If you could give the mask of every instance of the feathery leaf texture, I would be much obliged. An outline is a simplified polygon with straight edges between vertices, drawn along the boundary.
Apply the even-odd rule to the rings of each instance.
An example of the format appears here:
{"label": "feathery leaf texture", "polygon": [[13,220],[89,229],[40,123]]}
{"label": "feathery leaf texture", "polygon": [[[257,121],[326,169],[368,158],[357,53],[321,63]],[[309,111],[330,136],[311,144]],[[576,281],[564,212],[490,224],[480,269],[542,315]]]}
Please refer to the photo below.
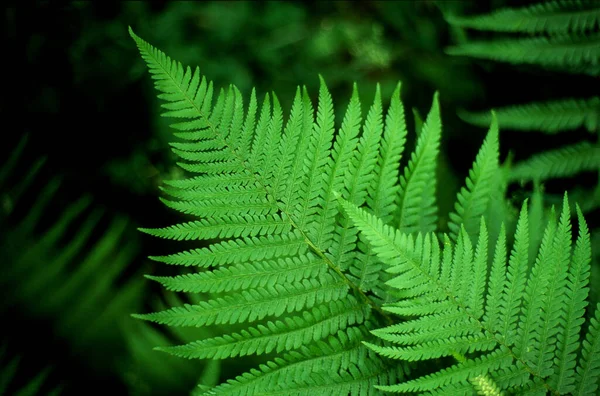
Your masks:
{"label": "feathery leaf texture", "polygon": [[521,32],[530,34],[539,33],[557,34],[582,33],[592,30],[600,24],[600,8],[597,1],[575,0],[563,0],[559,1],[553,0],[518,8],[506,8],[497,10],[489,14],[469,16],[448,15],[446,19],[450,24],[461,27],[502,32]]}
{"label": "feathery leaf texture", "polygon": [[[388,281],[388,285],[396,289],[401,300],[386,304],[383,309],[411,318],[407,321],[373,330],[386,344],[364,342],[379,355],[404,361],[426,360],[446,356],[453,356],[458,362],[450,367],[397,384],[377,387],[390,392],[430,392],[434,394],[461,394],[483,389],[491,395],[502,392],[520,393],[595,395],[600,374],[600,329],[598,325],[600,306],[595,307],[584,340],[580,339],[589,289],[591,250],[589,231],[581,211],[577,208],[578,234],[574,247],[572,243],[569,203],[565,193],[559,219],[552,215],[547,225],[533,266],[529,266],[529,221],[525,202],[518,221],[514,245],[507,264],[506,238],[503,232],[495,245],[493,256],[489,254],[487,228],[482,217],[478,241],[473,245],[463,226],[455,243],[444,237],[442,247],[434,234],[407,235],[385,224],[375,216],[345,200],[340,200],[345,212],[369,242],[373,249],[395,277]],[[492,257],[491,267],[488,273],[488,257]]]}
{"label": "feathery leaf texture", "polygon": [[[239,91],[232,86],[213,94],[213,85],[196,70],[184,67],[131,32],[164,102],[165,116],[178,118],[173,126],[182,142],[172,143],[173,150],[181,159],[180,166],[196,176],[168,183],[162,190],[171,197],[162,201],[168,206],[199,219],[159,229],[140,229],[150,235],[177,240],[210,240],[210,246],[151,258],[170,265],[189,267],[191,272],[175,276],[146,276],[174,292],[209,293],[202,300],[135,317],[171,326],[203,327],[224,324],[233,325],[223,335],[160,349],[185,358],[224,359],[238,356],[272,354],[272,360],[210,390],[211,394],[240,394],[274,393],[297,394],[378,394],[377,386],[385,386],[402,380],[409,366],[388,361],[367,348],[362,342],[378,343],[369,330],[394,323],[391,313],[380,307],[388,298],[382,260],[341,211],[338,199],[343,198],[408,233],[425,233],[437,230],[436,169],[442,126],[437,92],[425,121],[419,123],[416,146],[403,171],[399,167],[407,136],[404,108],[400,100],[400,83],[394,91],[389,106],[385,112],[379,86],[364,121],[356,85],[338,131],[334,125],[333,102],[322,76],[316,112],[305,88],[298,88],[287,121],[283,117],[276,94],[266,95],[261,106],[253,90],[246,109]],[[498,163],[498,128],[494,123],[461,193],[453,221],[458,225],[470,225],[497,200]]]}
{"label": "feathery leaf texture", "polygon": [[[247,108],[237,87],[216,91],[198,69],[191,71],[130,32],[149,68],[167,116],[178,118],[174,125],[181,142],[171,144],[182,168],[196,175],[187,179],[169,182],[162,190],[170,197],[162,201],[169,207],[199,219],[159,229],[140,229],[150,235],[177,240],[210,240],[210,246],[151,258],[172,265],[189,267],[193,272],[171,277],[147,276],[170,290],[208,294],[207,299],[135,317],[167,325],[201,327],[222,324],[236,324],[235,331],[182,345],[160,348],[174,355],[188,358],[221,359],[247,355],[275,354],[274,360],[210,390],[217,394],[252,394],[257,388],[264,392],[343,394],[378,394],[374,385],[386,385],[402,378],[405,366],[390,363],[370,351],[360,341],[374,339],[368,330],[391,322],[389,314],[376,302],[385,297],[378,283],[382,265],[341,214],[335,192],[358,205],[365,205],[391,222],[400,218],[403,226],[431,230],[436,218],[429,216],[423,227],[417,214],[421,207],[434,209],[434,166],[441,130],[437,97],[420,139],[420,145],[400,184],[398,167],[407,134],[398,84],[386,113],[379,92],[364,121],[356,86],[339,132],[335,131],[332,99],[322,78],[316,112],[305,88],[298,88],[287,121],[275,94],[266,95],[261,103],[253,90]],[[408,192],[413,199],[402,201],[399,196]],[[355,358],[369,356],[368,362]]]}
{"label": "feathery leaf texture", "polygon": [[457,201],[455,207],[455,212],[451,213],[449,226],[451,233],[451,239],[456,240],[460,231],[461,227],[464,227],[469,235],[476,236],[479,230],[479,220],[485,212],[489,202],[493,196],[494,179],[499,171],[499,153],[498,122],[494,113],[492,115],[491,125],[487,136],[477,156],[472,168],[466,181],[466,187],[463,187],[458,194]]}
{"label": "feathery leaf texture", "polygon": [[553,178],[569,177],[585,171],[598,171],[600,168],[600,147],[585,141],[547,151],[537,154],[526,160],[519,162],[512,167],[510,175],[511,180],[516,181],[522,181],[537,180],[542,181]]}
{"label": "feathery leaf texture", "polygon": [[[583,0],[562,0],[542,2],[519,8],[505,8],[486,15],[467,16],[445,15],[448,22],[456,26],[493,31],[527,33],[530,37],[508,37],[491,41],[475,41],[448,48],[447,53],[455,55],[463,55],[515,64],[535,64],[549,69],[596,76],[600,74],[600,34],[599,30],[600,2]],[[591,133],[600,133],[600,99],[596,96],[586,99],[566,99],[543,102],[534,102],[495,109],[500,128],[554,134],[583,127]],[[509,168],[508,182],[536,180],[540,181],[560,177],[569,177],[584,171],[600,171],[600,153],[598,144],[593,145],[585,141],[535,155]],[[458,115],[469,123],[484,127],[488,125],[491,119],[489,112],[475,112],[461,111]],[[598,206],[598,201],[596,196],[581,202],[585,211]]]}
{"label": "feathery leaf texture", "polygon": [[[494,109],[500,128],[504,129],[524,131],[538,131],[550,134],[554,134],[583,127],[593,134],[600,129],[600,97],[594,97],[587,99],[570,99],[542,102],[536,102],[499,108]],[[460,111],[459,115],[462,119],[472,124],[482,127],[489,125],[491,121],[491,115],[490,111],[476,112]]]}
{"label": "feathery leaf texture", "polygon": [[452,25],[477,29],[505,32],[524,32],[535,36],[523,38],[507,38],[488,41],[474,41],[447,48],[446,52],[452,55],[461,55],[516,64],[532,64],[555,70],[560,70],[571,73],[583,73],[595,76],[600,75],[600,34],[597,29],[600,16],[600,4],[596,1],[586,1],[573,0],[543,2],[520,8],[504,8],[487,15],[465,16],[447,15],[446,20]]}
{"label": "feathery leaf texture", "polygon": [[582,73],[594,76],[600,75],[600,33],[579,37],[563,36],[557,37],[537,37],[517,39],[506,39],[491,41],[480,41],[468,42],[456,47],[450,47],[445,51],[451,55],[467,56],[515,64],[530,64],[539,65],[551,69],[563,70],[572,73]]}

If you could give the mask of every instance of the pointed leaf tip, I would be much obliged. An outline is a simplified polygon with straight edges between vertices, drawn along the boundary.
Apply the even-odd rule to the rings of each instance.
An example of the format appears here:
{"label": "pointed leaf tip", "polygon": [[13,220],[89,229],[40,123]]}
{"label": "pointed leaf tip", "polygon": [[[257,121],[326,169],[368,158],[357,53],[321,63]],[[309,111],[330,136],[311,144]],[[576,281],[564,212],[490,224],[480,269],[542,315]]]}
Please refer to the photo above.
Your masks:
{"label": "pointed leaf tip", "polygon": [[327,87],[324,77],[320,74],[318,74],[319,82],[320,82],[320,86],[323,87],[327,88]]}
{"label": "pointed leaf tip", "polygon": [[134,32],[131,26],[129,24],[128,29],[129,34],[134,40],[138,38],[138,37]]}

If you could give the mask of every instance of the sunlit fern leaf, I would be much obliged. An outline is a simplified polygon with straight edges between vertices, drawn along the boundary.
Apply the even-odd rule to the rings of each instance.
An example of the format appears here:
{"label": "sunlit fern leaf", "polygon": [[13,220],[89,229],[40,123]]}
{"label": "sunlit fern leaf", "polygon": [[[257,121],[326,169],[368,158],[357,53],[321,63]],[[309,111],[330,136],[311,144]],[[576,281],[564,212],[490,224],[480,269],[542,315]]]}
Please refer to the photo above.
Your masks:
{"label": "sunlit fern leaf", "polygon": [[397,199],[397,209],[394,221],[403,232],[428,232],[434,230],[437,222],[437,208],[435,198],[436,185],[435,170],[441,136],[441,121],[438,102],[436,93],[432,107],[418,136],[416,147],[400,180],[400,193]]}
{"label": "sunlit fern leaf", "polygon": [[569,36],[539,37],[468,42],[458,46],[446,48],[446,52],[451,55],[469,56],[478,58],[511,63],[512,64],[530,64],[539,65],[551,69],[557,69],[572,73],[582,73],[596,76],[600,74],[600,33],[579,37]]}
{"label": "sunlit fern leaf", "polygon": [[480,30],[485,30],[503,32],[522,32],[531,34],[540,33],[559,34],[572,33],[583,33],[597,28],[600,21],[600,4],[596,1],[582,0],[564,0],[558,1],[554,0],[535,4],[519,8],[503,8],[488,14],[468,16],[459,16],[448,14],[445,19],[452,25]]}
{"label": "sunlit fern leaf", "polygon": [[[600,97],[593,97],[589,99],[571,99],[543,102],[537,102],[494,109],[498,119],[499,128],[503,129],[525,131],[538,131],[550,134],[554,134],[583,127],[594,133],[600,129]],[[482,127],[489,125],[491,121],[490,111],[478,112],[459,111],[459,116],[464,120],[472,124]]]}
{"label": "sunlit fern leaf", "polygon": [[[341,369],[357,363],[364,363],[364,367],[373,373],[386,368],[374,353],[362,345],[361,341],[368,337],[368,328],[353,327],[346,332],[341,332],[334,336],[330,336],[326,339],[287,353],[281,356],[227,382],[214,389],[215,392],[230,395],[254,395],[263,392],[267,394],[280,390],[278,384],[289,384],[297,389],[305,387],[306,391],[300,394],[338,394],[337,390],[343,390],[344,394],[349,394],[347,386],[362,386],[365,394],[373,393],[375,389],[368,389],[368,377],[350,382],[346,385],[337,377],[323,378],[322,374],[316,379],[324,385],[323,392],[317,385],[311,390],[311,384],[316,385],[310,371],[317,369],[318,373],[326,374],[345,372]],[[340,386],[334,386],[335,382],[340,382]],[[283,391],[288,395],[289,387]],[[390,384],[394,379],[389,377]]]}
{"label": "sunlit fern leaf", "polygon": [[554,178],[569,177],[582,172],[591,171],[598,171],[600,168],[600,147],[587,142],[580,142],[571,145],[567,145],[555,150],[551,150],[537,154],[528,159],[515,164],[510,173],[510,180],[515,181],[522,181],[537,180],[542,181]]}
{"label": "sunlit fern leaf", "polygon": [[598,325],[600,306],[592,307],[594,313],[583,341],[580,337],[589,289],[591,250],[589,231],[581,211],[577,209],[579,232],[574,247],[572,243],[569,203],[565,193],[559,220],[550,216],[534,266],[529,270],[529,228],[526,203],[522,206],[513,248],[507,263],[506,236],[501,232],[493,253],[493,263],[489,272],[487,262],[489,256],[487,228],[482,218],[478,242],[473,246],[463,227],[455,244],[445,237],[442,249],[434,234],[411,236],[384,224],[374,216],[346,201],[340,201],[345,211],[395,277],[387,283],[406,297],[386,305],[386,309],[414,319],[372,331],[389,345],[368,344],[370,348],[384,356],[402,360],[426,360],[451,355],[459,362],[447,368],[394,385],[377,387],[390,392],[431,392],[435,394],[464,394],[483,386],[492,391],[545,393],[594,395],[600,378],[600,329]]}
{"label": "sunlit fern leaf", "polygon": [[480,218],[485,212],[493,196],[497,193],[501,193],[499,200],[503,199],[504,195],[502,189],[496,188],[496,181],[494,180],[500,172],[499,163],[499,152],[498,123],[495,115],[492,115],[491,125],[487,135],[466,180],[466,187],[463,187],[458,194],[455,206],[455,211],[450,214],[450,219],[449,226],[452,240],[457,240],[461,227],[464,227],[468,235],[475,237],[478,235]]}
{"label": "sunlit fern leaf", "polygon": [[[600,3],[596,1],[553,1],[539,3],[525,7],[499,10],[491,14],[467,17],[446,16],[448,20],[456,25],[485,30],[516,31],[542,34],[529,38],[506,38],[495,41],[468,42],[448,49],[448,53],[519,64],[536,64],[552,69],[597,76],[600,72],[600,34],[598,30],[598,18],[600,14]],[[554,134],[583,127],[592,133],[598,132],[600,121],[600,100],[597,96],[586,99],[566,99],[515,105],[496,109],[500,128],[524,131],[538,131],[549,134]],[[586,171],[599,171],[600,153],[597,147],[585,141],[538,154],[511,167],[507,182],[538,180],[543,181],[554,178],[567,178]],[[458,113],[466,122],[486,127],[490,121],[489,112],[471,112],[463,111]],[[598,206],[599,196],[594,193],[581,202],[584,213]]]}
{"label": "sunlit fern leaf", "polygon": [[[389,363],[373,354],[368,362],[351,361],[339,339],[347,339],[361,354],[372,353],[359,342],[372,337],[366,329],[389,322],[389,316],[378,307],[377,297],[381,264],[365,243],[357,241],[357,234],[340,213],[334,191],[356,204],[365,204],[378,214],[391,220],[398,215],[397,196],[406,189],[424,198],[423,207],[435,206],[433,189],[423,190],[421,185],[434,183],[434,164],[441,127],[437,100],[429,117],[420,151],[414,161],[423,160],[423,167],[413,166],[406,181],[398,185],[399,160],[404,146],[406,130],[398,85],[386,114],[383,107],[379,88],[364,122],[356,86],[340,130],[335,133],[332,97],[321,77],[316,116],[305,87],[297,89],[289,117],[285,123],[276,95],[268,95],[259,107],[254,91],[246,112],[239,92],[234,86],[220,92],[213,103],[213,86],[197,71],[185,68],[130,32],[152,74],[167,112],[162,115],[178,117],[179,137],[188,140],[175,147],[183,168],[199,175],[189,179],[169,183],[165,190],[174,199],[164,202],[175,209],[202,218],[162,229],[143,229],[146,233],[175,240],[219,239],[207,247],[153,258],[174,265],[191,266],[208,269],[172,277],[150,277],[171,290],[210,294],[209,299],[136,317],[174,326],[202,327],[215,324],[235,324],[235,328],[225,327],[226,334],[160,350],[182,357],[223,359],[238,356],[271,354],[275,360],[227,384],[214,388],[215,392],[248,394],[249,377],[256,378],[262,390],[298,393],[315,392],[339,394],[377,392],[373,385],[391,383],[402,376],[403,367]],[[271,364],[277,364],[279,373],[298,370],[283,383],[269,373]],[[333,371],[321,364],[327,360]],[[418,175],[411,177],[415,168],[419,169]]]}

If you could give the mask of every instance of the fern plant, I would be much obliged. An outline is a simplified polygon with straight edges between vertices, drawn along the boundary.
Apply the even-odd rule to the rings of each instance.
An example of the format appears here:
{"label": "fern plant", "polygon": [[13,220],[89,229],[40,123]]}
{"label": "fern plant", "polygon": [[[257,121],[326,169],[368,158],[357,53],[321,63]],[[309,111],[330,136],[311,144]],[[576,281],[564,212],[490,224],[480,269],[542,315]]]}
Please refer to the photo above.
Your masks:
{"label": "fern plant", "polygon": [[[386,283],[394,288],[400,299],[383,306],[385,310],[410,320],[371,331],[390,345],[368,344],[370,348],[384,356],[405,361],[421,361],[447,356],[453,356],[459,363],[424,376],[394,385],[378,387],[384,390],[396,392],[426,392],[439,395],[472,394],[474,388],[482,395],[521,394],[546,394],[595,395],[600,377],[600,304],[595,306],[584,337],[580,337],[589,289],[591,250],[589,232],[581,210],[577,208],[579,234],[576,243],[572,246],[570,210],[566,193],[558,222],[553,212],[545,228],[542,242],[533,266],[529,266],[530,239],[529,222],[525,202],[519,216],[514,244],[507,263],[507,247],[504,229],[497,240],[492,258],[488,245],[487,227],[482,217],[479,237],[474,247],[463,226],[455,244],[446,236],[441,241],[433,234],[408,235],[388,226],[382,220],[344,200],[341,205],[394,277]],[[488,272],[488,260],[492,263]]]}
{"label": "fern plant", "polygon": [[[212,84],[195,69],[186,68],[129,31],[148,66],[166,112],[162,115],[179,119],[173,126],[180,141],[172,144],[174,152],[183,160],[178,165],[196,176],[168,182],[163,191],[171,197],[161,199],[169,207],[198,219],[169,227],[141,230],[156,237],[178,240],[209,240],[209,246],[150,258],[192,270],[179,276],[147,276],[172,291],[203,294],[205,300],[135,317],[171,326],[197,326],[223,325],[223,335],[160,350],[185,358],[220,359],[263,354],[268,360],[257,367],[210,390],[211,394],[377,394],[376,387],[402,381],[410,365],[393,363],[369,350],[362,342],[375,340],[369,331],[396,321],[380,306],[391,298],[381,282],[387,277],[375,253],[340,212],[335,194],[365,208],[406,233],[438,231],[435,170],[441,134],[441,122],[437,94],[417,139],[416,147],[401,174],[399,166],[407,134],[398,84],[385,116],[379,88],[364,122],[356,85],[339,131],[335,129],[332,99],[322,78],[315,120],[313,106],[305,88],[298,88],[287,123],[276,95],[267,95],[260,106],[253,90],[246,110],[240,93],[234,85],[216,94]],[[487,213],[497,233],[503,220],[510,219],[511,209],[504,197],[506,180],[499,166],[497,122],[493,122],[450,218],[451,235],[456,238],[462,226],[477,236],[479,216]]]}
{"label": "fern plant", "polygon": [[[454,27],[516,34],[535,35],[527,38],[510,36],[502,40],[488,41],[469,41],[447,49],[447,53],[516,64],[530,64],[554,70],[596,76],[600,75],[600,2],[581,0],[555,0],[517,8],[503,8],[489,14],[469,16],[459,16],[448,13],[445,19]],[[599,180],[594,190],[574,190],[571,196],[581,203],[584,213],[600,207],[600,97],[594,96],[586,99],[571,98],[514,105],[495,109],[501,128],[523,131],[536,131],[548,134],[554,134],[582,128],[595,135],[594,141],[582,141],[537,154],[526,160],[514,164],[509,176],[510,182],[545,181],[552,179],[572,177],[582,172],[597,172]],[[490,121],[489,111],[479,112],[462,111],[458,114],[467,122],[480,126],[487,126]]]}

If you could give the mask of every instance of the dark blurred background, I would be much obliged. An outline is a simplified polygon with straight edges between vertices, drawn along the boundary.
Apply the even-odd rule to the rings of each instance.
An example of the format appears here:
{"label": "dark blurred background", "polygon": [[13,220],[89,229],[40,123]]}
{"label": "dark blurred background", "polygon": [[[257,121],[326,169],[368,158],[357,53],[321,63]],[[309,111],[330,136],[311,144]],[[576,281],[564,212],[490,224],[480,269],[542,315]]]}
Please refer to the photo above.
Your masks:
{"label": "dark blurred background", "polygon": [[[9,364],[14,356],[21,357],[11,389],[16,389],[47,367],[51,369],[42,389],[48,391],[61,384],[65,393],[113,392],[122,393],[178,393],[197,380],[186,377],[183,382],[156,388],[143,370],[136,368],[137,345],[121,333],[131,325],[127,313],[153,310],[164,295],[141,274],[162,272],[162,265],[151,262],[144,257],[180,250],[179,246],[140,235],[135,228],[167,226],[182,218],[157,201],[162,180],[182,176],[167,143],[172,139],[167,122],[158,115],[159,104],[142,60],[126,29],[130,25],[139,36],[185,65],[195,65],[219,87],[233,82],[246,96],[254,86],[260,95],[275,90],[287,115],[297,85],[305,84],[316,101],[319,73],[324,77],[331,91],[340,121],[350,96],[352,83],[357,81],[365,114],[379,82],[386,100],[399,80],[410,129],[413,125],[412,108],[426,116],[435,90],[440,92],[444,128],[440,172],[440,213],[449,212],[487,130],[469,125],[456,116],[457,109],[482,110],[497,106],[570,97],[588,97],[600,92],[598,77],[553,72],[533,67],[521,67],[446,55],[443,48],[460,41],[462,32],[449,28],[440,9],[450,9],[460,14],[483,13],[502,6],[520,5],[527,2],[500,0],[470,1],[322,1],[190,1],[120,1],[38,1],[4,3],[2,28],[4,40],[1,114],[3,118],[0,167],[12,154],[24,135],[28,138],[18,164],[6,184],[13,187],[27,177],[38,158],[47,158],[18,202],[4,197],[4,248],[14,252],[3,257],[2,267],[9,265],[7,257],[19,257],[30,245],[11,233],[39,198],[48,181],[60,174],[61,185],[28,238],[41,238],[57,219],[57,214],[81,197],[89,197],[91,208],[100,208],[102,217],[86,246],[93,246],[114,218],[125,219],[127,226],[115,251],[128,247],[133,251],[105,293],[107,302],[138,279],[143,285],[131,292],[133,302],[124,305],[110,341],[92,337],[82,350],[74,347],[71,338],[95,313],[92,308],[83,308],[80,321],[72,320],[70,331],[60,333],[55,329],[62,307],[39,315],[30,307],[53,294],[55,289],[45,289],[32,298],[12,302],[8,294],[15,283],[11,280],[3,291],[11,303],[3,312],[3,364]],[[501,133],[502,161],[511,151],[516,161],[530,156],[533,152],[589,137],[584,131],[541,138],[536,134]],[[597,175],[585,175],[561,184],[548,184],[547,189],[561,191],[577,183],[597,183]],[[182,335],[162,334],[159,326],[143,329],[170,342]],[[67,240],[78,235],[78,223],[63,236]],[[598,211],[590,213],[590,226],[598,227]],[[513,188],[517,200],[526,196]],[[225,369],[239,372],[243,367]],[[90,283],[98,281],[92,273]],[[479,33],[481,39],[491,34]]]}

